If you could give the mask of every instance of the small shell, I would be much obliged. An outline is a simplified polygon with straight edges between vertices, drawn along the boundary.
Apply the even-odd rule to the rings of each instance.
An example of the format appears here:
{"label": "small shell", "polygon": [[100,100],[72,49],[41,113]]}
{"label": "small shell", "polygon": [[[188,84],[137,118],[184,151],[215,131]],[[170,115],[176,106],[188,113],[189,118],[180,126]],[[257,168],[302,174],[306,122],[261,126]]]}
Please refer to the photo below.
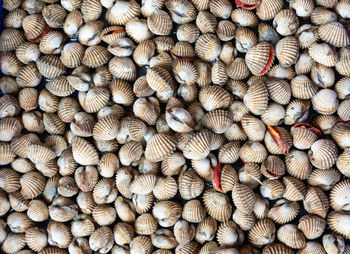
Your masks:
{"label": "small shell", "polygon": [[6,28],[2,33],[0,37],[0,50],[3,51],[11,51],[16,49],[20,44],[24,42],[24,35],[18,30],[11,28]]}
{"label": "small shell", "polygon": [[145,152],[146,158],[149,159],[154,162],[163,160],[166,156],[174,151],[176,147],[176,140],[173,138],[165,134],[155,134],[150,140],[147,144]]}
{"label": "small shell", "polygon": [[105,205],[99,205],[95,206],[92,212],[92,216],[94,220],[95,221],[96,221],[98,225],[103,226],[110,225],[114,223],[116,219],[117,215],[117,211],[113,207]]}
{"label": "small shell", "polygon": [[221,46],[218,39],[215,35],[211,34],[204,34],[200,36],[196,42],[195,47],[196,54],[201,58],[206,61],[212,61],[216,59],[219,55],[221,51]]}
{"label": "small shell", "polygon": [[298,225],[298,229],[302,231],[307,239],[316,239],[322,235],[325,229],[326,225],[326,220],[319,217],[315,215],[308,214],[300,218]]}
{"label": "small shell", "polygon": [[147,0],[143,2],[142,3],[141,12],[144,17],[148,17],[153,14],[156,10],[159,10],[163,8],[165,1],[166,0],[159,1],[151,0]]}
{"label": "small shell", "polygon": [[5,27],[14,28],[21,28],[23,19],[27,16],[27,13],[22,9],[20,7],[9,12],[7,16],[4,19],[4,23]]}
{"label": "small shell", "polygon": [[174,233],[176,241],[181,245],[187,244],[194,238],[195,234],[195,229],[194,225],[189,224],[186,220],[181,220],[176,223],[174,227]]}
{"label": "small shell", "polygon": [[322,7],[316,7],[313,11],[311,15],[311,22],[315,24],[316,25],[320,25],[328,23],[337,20],[337,16],[336,13],[326,8]]}
{"label": "small shell", "polygon": [[112,249],[114,241],[113,240],[113,234],[112,230],[108,227],[104,226],[99,228],[91,235],[89,239],[89,243],[91,250],[95,251],[99,251],[101,253],[107,253]]}
{"label": "small shell", "polygon": [[263,249],[263,253],[266,254],[276,254],[278,253],[291,254],[295,252],[292,249],[281,243],[272,243],[270,244],[269,244]]}
{"label": "small shell", "polygon": [[78,163],[82,165],[95,165],[98,163],[99,159],[96,149],[91,143],[84,139],[79,137],[74,137],[72,141],[72,149],[74,160]]}
{"label": "small shell", "polygon": [[232,221],[227,221],[223,223],[222,223],[218,229],[217,234],[217,239],[218,243],[222,246],[231,247],[237,245],[239,245],[242,240],[241,238],[240,240],[240,233],[239,229],[236,224]]}
{"label": "small shell", "polygon": [[349,214],[344,212],[339,212],[333,211],[329,213],[327,220],[327,222],[332,230],[348,239],[350,238],[350,231],[348,225],[350,217],[350,215]]}
{"label": "small shell", "polygon": [[310,57],[316,62],[326,66],[329,67],[335,66],[336,62],[338,61],[338,57],[337,52],[332,49],[327,43],[315,43],[310,46],[309,51]]}
{"label": "small shell", "polygon": [[118,222],[114,227],[113,231],[115,242],[119,245],[129,244],[134,237],[134,231],[133,227],[129,224],[124,222]]}
{"label": "small shell", "polygon": [[32,228],[31,228],[25,232],[25,236],[26,242],[29,248],[37,252],[41,251],[44,247],[46,247],[48,238],[46,233],[45,230],[37,228],[38,227],[34,227]]}
{"label": "small shell", "polygon": [[344,100],[341,102],[337,111],[338,116],[343,120],[345,121],[349,121],[350,119],[350,109],[349,111],[350,100],[348,99],[346,100]]}
{"label": "small shell", "polygon": [[51,5],[47,5],[43,8],[42,13],[44,19],[49,26],[53,28],[59,28],[63,25],[66,15],[67,17],[67,13],[66,11],[61,5],[55,4],[49,4]]}
{"label": "small shell", "polygon": [[206,214],[206,209],[201,203],[199,200],[190,200],[184,205],[183,209],[182,216],[185,220],[190,222],[193,223],[199,223],[203,221]]}
{"label": "small shell", "polygon": [[184,0],[170,0],[165,3],[165,4],[171,15],[173,21],[178,24],[183,24],[188,23],[192,21],[196,18],[196,13],[197,15],[196,9],[190,1]]}
{"label": "small shell", "polygon": [[108,10],[105,17],[108,23],[112,25],[124,25],[134,17],[139,16],[141,11],[141,9],[139,5],[136,1],[132,0],[134,1],[118,1],[110,8]]}
{"label": "small shell", "polygon": [[162,10],[155,10],[152,15],[148,17],[147,22],[148,27],[152,33],[156,34],[157,35],[168,35],[171,33],[172,27],[172,22],[171,18],[168,13]]}
{"label": "small shell", "polygon": [[294,9],[296,11],[296,15],[299,17],[307,17],[311,16],[311,14],[315,6],[313,2],[314,1],[304,0],[297,0],[290,2],[290,7]]}
{"label": "small shell", "polygon": [[80,8],[81,8],[82,15],[85,22],[86,23],[99,19],[102,13],[102,6],[99,0],[83,0]]}
{"label": "small shell", "polygon": [[185,145],[183,152],[183,155],[188,159],[199,160],[204,158],[207,157],[210,151],[210,144],[212,136],[210,131],[202,131],[192,135]]}
{"label": "small shell", "polygon": [[324,66],[320,64],[317,64],[313,66],[311,72],[311,77],[312,79],[319,87],[324,88],[329,88],[333,86],[335,81],[335,75],[333,69],[329,67]]}
{"label": "small shell", "polygon": [[215,32],[215,28],[216,29],[218,24],[217,20],[215,16],[209,12],[205,11],[200,11],[197,16],[196,20],[196,24],[199,29],[202,33],[208,33]]}
{"label": "small shell", "polygon": [[334,186],[331,190],[329,198],[330,198],[330,204],[333,209],[337,211],[349,211],[350,209],[350,203],[347,197],[349,193],[350,189],[350,183],[349,179],[342,181]]}
{"label": "small shell", "polygon": [[342,154],[340,154],[337,160],[337,164],[336,162],[337,167],[341,173],[347,177],[349,177],[350,173],[349,171],[350,159],[350,149],[348,148],[346,148]]}
{"label": "small shell", "polygon": [[96,68],[101,66],[107,63],[110,58],[110,54],[106,48],[102,46],[101,46],[96,45],[88,47],[85,51],[84,56],[82,60],[82,64],[83,64],[90,68]]}
{"label": "small shell", "polygon": [[297,150],[293,150],[285,157],[285,162],[288,173],[297,178],[302,180],[307,179],[307,178],[311,172],[312,168],[306,153],[302,151]]}
{"label": "small shell", "polygon": [[65,123],[60,119],[58,115],[51,113],[44,113],[43,116],[43,121],[46,131],[50,134],[54,134],[63,135],[65,131]]}
{"label": "small shell", "polygon": [[67,16],[63,25],[63,29],[65,33],[66,34],[70,37],[74,37],[77,33],[80,27],[83,23],[83,21],[82,14],[77,10],[72,10]]}
{"label": "small shell", "polygon": [[[227,67],[227,73],[230,78],[234,80],[242,80],[247,78],[248,77],[250,73],[248,68],[243,58],[236,58],[235,60],[230,63]],[[213,73],[214,69],[214,67],[212,70]]]}
{"label": "small shell", "polygon": [[215,219],[222,222],[228,220],[230,217],[232,213],[232,208],[226,195],[222,193],[218,192],[217,193],[214,189],[210,189],[210,190],[205,191],[203,195],[203,201],[209,215],[213,217]]}
{"label": "small shell", "polygon": [[329,252],[343,252],[345,249],[345,241],[343,237],[337,234],[327,234],[323,236],[322,241],[324,249]]}
{"label": "small shell", "polygon": [[23,249],[26,244],[25,235],[24,233],[17,234],[15,233],[9,233],[5,239],[2,243],[2,251],[4,251],[6,253],[19,253],[20,250]]}
{"label": "small shell", "polygon": [[275,239],[276,228],[272,220],[268,219],[262,219],[264,220],[259,220],[249,232],[248,235],[248,241],[252,244],[259,247],[273,242]]}
{"label": "small shell", "polygon": [[193,199],[199,196],[203,191],[204,187],[204,183],[202,179],[198,176],[194,170],[190,170],[186,171],[183,171],[180,175],[178,181],[178,185],[180,195],[183,199],[188,200]]}
{"label": "small shell", "polygon": [[151,253],[153,246],[150,238],[145,236],[136,236],[131,242],[129,246],[130,246],[130,253],[137,253],[144,254]]}
{"label": "small shell", "polygon": [[270,0],[262,0],[260,4],[257,8],[257,12],[256,13],[258,17],[262,20],[269,20],[273,18],[282,10],[284,5],[284,1],[282,0],[276,0],[278,1]]}
{"label": "small shell", "polygon": [[170,154],[162,161],[161,168],[163,174],[167,176],[177,175],[180,171],[182,166],[185,165],[185,159],[182,153],[175,152],[175,153]]}
{"label": "small shell", "polygon": [[330,89],[323,89],[318,92],[312,97],[312,103],[313,107],[318,113],[326,115],[329,115],[333,113],[337,110],[339,106],[339,102],[337,98],[337,95],[335,91]]}
{"label": "small shell", "polygon": [[239,152],[239,155],[242,161],[244,161],[246,163],[262,163],[267,157],[267,151],[266,149],[261,143],[252,141],[247,141],[241,148]]}
{"label": "small shell", "polygon": [[300,207],[298,203],[294,201],[287,201],[284,199],[279,199],[275,204],[270,210],[267,216],[277,223],[282,224],[284,224],[290,222],[295,219],[298,215],[300,211]]}
{"label": "small shell", "polygon": [[306,241],[305,237],[302,232],[298,230],[297,226],[293,224],[285,224],[277,230],[277,236],[278,240],[285,244],[289,247],[297,249],[301,249],[305,247],[306,243]]}
{"label": "small shell", "polygon": [[104,87],[95,87],[86,92],[79,92],[78,97],[79,102],[82,108],[88,113],[94,113],[100,110],[105,106],[106,106],[108,102],[110,97],[110,93],[108,89]]}
{"label": "small shell", "polygon": [[[176,60],[173,64],[173,71],[175,78],[180,84],[193,85],[196,81],[198,78],[198,73],[196,69],[193,64],[187,61],[183,60]],[[153,89],[157,91],[154,87]]]}
{"label": "small shell", "polygon": [[309,149],[313,143],[317,140],[321,133],[319,130],[311,126],[301,124],[294,125],[291,130],[291,134],[293,138],[293,145],[297,148],[302,150],[305,149]]}
{"label": "small shell", "polygon": [[97,122],[94,126],[93,131],[93,135],[94,139],[99,140],[111,140],[117,137],[117,136],[119,129],[120,124],[116,116],[115,115],[111,115],[100,119]]}
{"label": "small shell", "polygon": [[225,108],[229,106],[230,106],[232,98],[228,92],[224,89],[218,86],[214,85],[215,86],[207,86],[201,89],[199,93],[199,100],[205,110],[210,111],[215,110],[213,109]]}
{"label": "small shell", "polygon": [[267,149],[270,153],[275,154],[286,154],[290,151],[289,150],[293,143],[292,142],[292,137],[289,132],[285,128],[279,127],[274,127],[268,126],[268,130],[266,133],[264,140]]}
{"label": "small shell", "polygon": [[157,219],[160,226],[165,227],[170,227],[176,224],[176,223],[180,218],[182,213],[182,209],[181,205],[175,202],[171,201],[160,201],[153,206],[152,212],[153,216]]}
{"label": "small shell", "polygon": [[271,79],[266,82],[266,85],[271,99],[280,104],[285,105],[289,103],[291,96],[291,90],[290,86],[288,82],[284,80],[277,80]]}
{"label": "small shell", "polygon": [[30,219],[36,222],[41,222],[47,220],[49,216],[49,210],[47,206],[43,201],[39,200],[33,200],[29,202],[28,207],[27,214]]}
{"label": "small shell", "polygon": [[36,41],[41,39],[41,35],[46,33],[46,32],[50,30],[50,29],[46,24],[44,19],[42,15],[38,14],[33,14],[25,17],[22,22],[22,26],[24,31],[25,37],[30,41]]}
{"label": "small shell", "polygon": [[344,75],[348,76],[350,75],[349,70],[349,66],[350,62],[349,62],[348,58],[350,51],[346,48],[341,48],[339,51],[339,58],[335,66],[337,71],[341,74]]}
{"label": "small shell", "polygon": [[252,212],[253,209],[255,204],[256,197],[254,193],[251,188],[246,185],[237,183],[233,186],[232,193],[232,198],[235,205],[235,206],[243,212],[248,213]]}
{"label": "small shell", "polygon": [[266,86],[264,82],[260,81],[255,81],[249,88],[243,100],[245,105],[246,105],[253,114],[258,115],[262,115],[266,109],[268,104],[268,91]]}
{"label": "small shell", "polygon": [[268,179],[268,180],[263,181],[260,187],[260,192],[262,196],[271,200],[273,200],[281,198],[283,196],[284,188],[283,184],[278,180],[275,179],[273,180]]}
{"label": "small shell", "polygon": [[325,218],[327,214],[329,207],[329,202],[327,197],[319,188],[315,187],[310,187],[307,191],[306,195],[303,201],[304,205],[304,208],[310,213],[318,215],[323,218]]}
{"label": "small shell", "polygon": [[205,218],[204,219],[204,220],[198,224],[198,226],[196,230],[196,234],[195,237],[196,241],[202,244],[203,244],[207,241],[211,241],[214,239],[216,230],[217,230],[217,221],[211,217],[209,216]]}
{"label": "small shell", "polygon": [[51,79],[59,76],[64,74],[66,72],[66,68],[58,57],[54,55],[46,55],[41,57],[36,61],[37,67],[39,71],[44,77],[49,78]]}
{"label": "small shell", "polygon": [[297,30],[299,26],[299,22],[298,18],[293,10],[287,9],[283,9],[285,10],[282,10],[275,16],[273,21],[273,25],[278,33],[284,36],[288,36],[294,34]]}
{"label": "small shell", "polygon": [[152,192],[157,180],[157,176],[156,176],[152,174],[144,174],[139,176],[138,176],[131,182],[130,186],[130,190],[133,194],[134,193],[141,195],[145,195],[151,192]]}
{"label": "small shell", "polygon": [[17,59],[14,53],[10,52],[3,52],[0,58],[1,60],[1,64],[0,68],[3,74],[13,76],[17,76],[20,72],[23,66],[21,62]]}
{"label": "small shell", "polygon": [[297,40],[294,36],[289,36],[280,40],[276,45],[276,57],[281,65],[281,66],[286,67],[290,67],[291,65],[296,63],[299,53],[298,54],[299,48],[299,44]]}
{"label": "small shell", "polygon": [[173,177],[169,176],[167,177],[159,177],[153,189],[153,193],[156,198],[160,200],[167,200],[171,199],[176,195],[177,191],[177,183],[175,179]]}
{"label": "small shell", "polygon": [[335,90],[337,93],[338,98],[342,100],[345,99],[350,96],[350,89],[349,91],[350,83],[350,78],[348,77],[344,77],[338,81],[335,85]]}
{"label": "small shell", "polygon": [[[236,41],[235,45],[237,49],[237,51],[244,53],[249,52],[252,48],[258,44],[258,40],[257,36],[253,31],[253,30],[247,27],[238,27],[236,31]],[[251,56],[248,57],[251,59]],[[257,52],[253,53],[254,54]]]}
{"label": "small shell", "polygon": [[238,174],[239,180],[241,183],[251,187],[252,188],[256,188],[260,183],[261,178],[262,176],[260,168],[258,164],[252,163],[247,163],[240,169],[239,170]]}
{"label": "small shell", "polygon": [[25,199],[32,199],[40,195],[42,192],[45,186],[46,180],[44,176],[39,172],[35,171],[33,171],[25,174],[21,176],[20,182],[21,184],[21,193]]}
{"label": "small shell", "polygon": [[336,146],[333,141],[332,141],[328,139],[320,139],[314,143],[308,153],[310,161],[311,161],[312,165],[313,165],[321,169],[327,169],[331,167],[335,164],[337,156],[337,150]]}
{"label": "small shell", "polygon": [[115,57],[110,60],[108,65],[109,69],[109,70],[114,77],[117,78],[123,79],[129,81],[134,81],[136,78],[136,67],[135,65],[130,58],[123,58]]}
{"label": "small shell", "polygon": [[340,181],[341,175],[338,170],[330,168],[331,169],[316,169],[312,171],[307,180],[310,185],[315,186],[319,188],[324,191],[327,191],[333,189],[335,184]]}
{"label": "small shell", "polygon": [[200,31],[198,27],[194,24],[190,24],[184,24],[178,27],[176,34],[178,40],[180,41],[184,41],[190,43],[194,43],[198,38],[200,34]]}

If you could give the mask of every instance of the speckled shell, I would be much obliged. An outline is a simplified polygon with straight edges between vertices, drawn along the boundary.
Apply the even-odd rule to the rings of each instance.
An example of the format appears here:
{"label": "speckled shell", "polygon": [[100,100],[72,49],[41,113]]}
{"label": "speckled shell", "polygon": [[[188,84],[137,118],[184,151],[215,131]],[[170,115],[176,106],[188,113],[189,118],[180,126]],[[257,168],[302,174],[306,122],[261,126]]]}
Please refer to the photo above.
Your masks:
{"label": "speckled shell", "polygon": [[228,220],[231,215],[232,211],[232,206],[231,206],[227,197],[225,194],[217,192],[213,189],[204,192],[203,197],[203,201],[209,215],[215,219],[222,222]]}
{"label": "speckled shell", "polygon": [[275,239],[276,228],[272,220],[268,219],[262,219],[264,220],[259,220],[249,232],[248,235],[248,241],[252,244],[259,247],[273,242]]}

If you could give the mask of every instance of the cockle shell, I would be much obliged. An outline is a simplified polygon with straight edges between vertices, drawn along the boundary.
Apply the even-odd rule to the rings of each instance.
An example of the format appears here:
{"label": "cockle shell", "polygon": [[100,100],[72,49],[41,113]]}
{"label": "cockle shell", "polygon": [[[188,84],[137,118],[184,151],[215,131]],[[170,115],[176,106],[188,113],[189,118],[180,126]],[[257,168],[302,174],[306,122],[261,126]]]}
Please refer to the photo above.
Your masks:
{"label": "cockle shell", "polygon": [[324,231],[326,226],[326,222],[323,218],[316,216],[318,215],[313,215],[309,214],[311,215],[306,215],[299,219],[298,229],[302,231],[307,239],[316,239],[322,235]]}
{"label": "cockle shell", "polygon": [[216,191],[212,189],[213,190],[208,190],[204,192],[203,197],[204,204],[207,209],[209,215],[213,217],[215,219],[220,221],[224,221],[228,220],[231,215],[232,211],[232,207],[226,195],[222,193]]}
{"label": "cockle shell", "polygon": [[248,239],[251,244],[258,246],[262,246],[271,243],[275,240],[275,236],[276,230],[275,226],[272,220],[268,219],[262,219],[264,220],[259,220],[249,232],[248,235]]}
{"label": "cockle shell", "polygon": [[292,224],[285,224],[277,230],[277,238],[283,243],[292,248],[299,249],[303,248],[306,244],[306,240],[302,232],[298,230],[296,225]]}

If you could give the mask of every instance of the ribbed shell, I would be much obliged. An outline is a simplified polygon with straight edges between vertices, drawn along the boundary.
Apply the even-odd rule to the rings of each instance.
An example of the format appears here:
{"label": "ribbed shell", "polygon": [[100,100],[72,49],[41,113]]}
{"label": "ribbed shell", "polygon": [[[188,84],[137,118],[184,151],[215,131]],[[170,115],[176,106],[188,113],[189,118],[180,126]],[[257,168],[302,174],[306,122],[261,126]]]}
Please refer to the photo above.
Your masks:
{"label": "ribbed shell", "polygon": [[117,211],[112,206],[102,205],[99,205],[95,206],[92,212],[92,216],[94,220],[95,221],[96,221],[98,225],[103,226],[105,226],[113,224],[115,222],[117,215]]}
{"label": "ribbed shell", "polygon": [[308,153],[311,164],[318,168],[323,169],[327,169],[331,167],[335,164],[337,157],[337,152],[338,154],[337,148],[335,144],[332,140],[326,139],[320,139],[315,142],[311,147]]}
{"label": "ribbed shell", "polygon": [[155,218],[157,218],[159,225],[163,227],[169,227],[175,225],[178,220],[180,219],[182,212],[182,206],[179,204],[173,201],[160,201],[154,205],[152,209],[152,213]]}
{"label": "ribbed shell", "polygon": [[318,215],[323,218],[325,218],[327,214],[329,207],[329,201],[327,196],[319,188],[315,187],[310,187],[307,191],[303,201],[304,203],[304,208],[310,213]]}
{"label": "ribbed shell", "polygon": [[83,0],[80,9],[81,7],[81,12],[85,23],[99,19],[102,13],[102,6],[99,0]]}
{"label": "ribbed shell", "polygon": [[305,129],[307,128],[299,127],[295,127],[297,128],[292,127],[291,132],[292,138],[293,136],[293,145],[297,148],[302,150],[307,149],[309,149],[314,142],[318,139],[318,136],[311,130]]}
{"label": "ribbed shell", "polygon": [[108,89],[104,87],[95,87],[86,92],[79,92],[78,97],[79,102],[81,106],[85,111],[89,113],[93,113],[97,112],[107,105],[108,102],[110,97],[110,93]]}
{"label": "ribbed shell", "polygon": [[332,67],[335,66],[335,65],[338,60],[338,56],[337,52],[333,49],[326,43],[313,43],[309,48],[309,54],[312,59],[318,63],[322,64],[328,67]]}
{"label": "ribbed shell", "polygon": [[132,0],[133,1],[119,1],[117,2],[110,8],[108,10],[105,17],[108,23],[112,25],[124,25],[133,18],[140,15],[141,9],[139,5],[136,1]]}
{"label": "ribbed shell", "polygon": [[245,104],[253,114],[258,115],[262,115],[266,109],[268,104],[268,91],[266,86],[264,82],[260,81],[255,81],[249,88],[245,96],[244,97],[244,102]]}
{"label": "ribbed shell", "polygon": [[350,211],[350,203],[349,199],[350,187],[350,180],[346,179],[337,184],[332,188],[329,196],[330,202],[330,204],[333,209],[337,211]]}
{"label": "ribbed shell", "polygon": [[198,176],[194,170],[189,170],[181,173],[178,180],[178,186],[180,195],[183,199],[188,200],[193,199],[199,196],[202,192],[204,188],[204,183],[202,179]]}
{"label": "ribbed shell", "polygon": [[296,150],[292,150],[285,158],[285,162],[288,173],[297,178],[302,180],[307,179],[307,178],[311,172],[312,168],[309,160],[306,153],[302,151]]}
{"label": "ribbed shell", "polygon": [[144,174],[139,176],[138,176],[131,182],[130,186],[130,190],[133,194],[134,193],[141,195],[145,195],[151,192],[152,192],[157,180],[157,176],[156,176],[152,174]]}
{"label": "ribbed shell", "polygon": [[113,231],[115,242],[119,245],[129,244],[134,237],[134,229],[130,224],[123,222],[118,222],[114,227]]}
{"label": "ribbed shell", "polygon": [[332,230],[337,233],[341,235],[345,238],[348,239],[350,239],[350,229],[349,224],[350,216],[349,214],[344,212],[333,211],[329,213],[327,220],[327,222],[331,229]]}
{"label": "ribbed shell", "polygon": [[280,10],[282,10],[284,3],[284,1],[282,0],[262,0],[260,4],[257,8],[257,12],[256,13],[259,18],[263,20],[269,20],[275,17]]}
{"label": "ribbed shell", "polygon": [[261,143],[252,141],[247,141],[241,148],[239,152],[239,155],[242,161],[246,163],[262,163],[267,157],[267,151],[266,149]]}
{"label": "ribbed shell", "polygon": [[301,249],[306,246],[306,241],[305,237],[302,232],[298,230],[297,226],[293,224],[286,224],[279,228],[277,232],[277,236],[278,240],[285,244],[289,247],[296,249]]}
{"label": "ribbed shell", "polygon": [[282,39],[277,43],[276,48],[276,57],[281,65],[284,67],[289,67],[293,64],[296,63],[299,53],[299,44],[297,39],[293,36],[289,36]]}
{"label": "ribbed shell", "polygon": [[108,227],[104,226],[99,228],[91,235],[89,239],[89,243],[91,250],[95,251],[99,251],[101,253],[108,253],[111,249],[113,246],[114,241],[113,240],[113,234],[112,230]]}
{"label": "ribbed shell", "polygon": [[270,210],[268,214],[268,217],[277,223],[282,224],[284,224],[290,222],[295,219],[298,215],[300,211],[300,207],[298,203],[297,202],[293,202],[287,201],[283,199],[279,199],[275,204]]}
{"label": "ribbed shell", "polygon": [[107,48],[97,45],[96,45],[88,47],[85,51],[84,56],[82,60],[82,64],[83,64],[90,68],[96,68],[101,66],[107,63],[109,60],[111,56],[111,55],[107,49]]}
{"label": "ribbed shell", "polygon": [[[235,60],[230,63],[227,67],[227,73],[230,78],[234,80],[242,80],[247,78],[250,74],[249,70],[243,58],[236,58]],[[212,72],[214,71],[212,68]]]}
{"label": "ribbed shell", "polygon": [[275,235],[276,229],[274,224],[272,220],[268,219],[262,219],[264,220],[259,220],[249,232],[248,235],[248,240],[250,243],[259,247],[273,242],[275,239]]}
{"label": "ribbed shell", "polygon": [[186,203],[183,208],[182,217],[189,222],[194,223],[199,223],[203,221],[206,214],[206,208],[202,205],[201,201],[194,199],[196,200],[191,200]]}
{"label": "ribbed shell", "polygon": [[282,79],[279,80],[275,79],[271,79],[266,82],[266,84],[269,94],[270,98],[276,102],[277,103],[284,105],[288,104],[290,100],[291,96],[291,90],[290,86],[288,82]]}
{"label": "ribbed shell", "polygon": [[22,233],[18,234],[10,232],[12,233],[9,233],[2,243],[2,251],[4,251],[6,253],[17,253],[22,249],[23,249],[26,244],[25,235],[26,234]]}
{"label": "ribbed shell", "polygon": [[273,62],[274,58],[274,49],[272,45],[270,43],[266,42],[262,42],[255,46],[250,49],[247,53],[245,57],[245,60],[247,65],[249,69],[253,74],[258,76],[260,75],[264,75],[270,68]]}
{"label": "ribbed shell", "polygon": [[44,19],[49,26],[53,28],[59,28],[62,26],[67,15],[67,12],[61,5],[57,4],[49,4],[51,5],[47,5],[43,8],[42,13]]}
{"label": "ribbed shell", "polygon": [[292,142],[292,137],[287,129],[277,126],[279,127],[274,127],[268,126],[268,130],[266,133],[264,140],[267,149],[270,153],[275,154],[288,154],[289,151],[293,143]]}
{"label": "ribbed shell", "polygon": [[307,239],[316,239],[322,235],[326,227],[326,220],[316,215],[309,214],[300,218],[298,225],[298,229],[302,231]]}
{"label": "ribbed shell", "polygon": [[210,33],[215,32],[215,28],[216,29],[218,24],[217,20],[215,16],[209,12],[205,11],[200,11],[197,16],[196,20],[196,24],[199,29],[202,33]]}
{"label": "ribbed shell", "polygon": [[203,201],[209,215],[215,219],[222,222],[227,221],[230,217],[232,213],[232,206],[231,206],[227,196],[225,194],[221,193],[218,192],[213,189],[212,189],[205,191],[203,195]]}
{"label": "ribbed shell", "polygon": [[33,171],[25,174],[21,176],[20,182],[21,184],[21,193],[25,199],[32,199],[40,195],[44,189],[46,181],[45,177],[39,172],[37,171]]}
{"label": "ribbed shell", "polygon": [[324,24],[319,27],[318,30],[319,37],[326,42],[334,46],[339,47],[345,47],[349,45],[350,43],[350,39],[348,33],[346,29],[341,23],[337,22],[329,22],[331,23]]}
{"label": "ribbed shell", "polygon": [[261,185],[260,186],[260,192],[262,196],[271,200],[275,200],[281,198],[283,194],[284,190],[284,186],[283,185],[280,181],[276,179],[271,179],[273,180],[268,179],[268,180],[263,181]]}
{"label": "ribbed shell", "polygon": [[232,98],[228,91],[216,85],[212,86],[206,86],[200,90],[199,95],[199,100],[205,110],[210,111],[215,110],[213,109],[225,108],[229,106],[232,102]]}
{"label": "ribbed shell", "polygon": [[41,222],[47,220],[49,216],[49,210],[47,206],[43,201],[39,200],[33,200],[29,202],[28,207],[27,214],[30,219],[36,222]]}
{"label": "ribbed shell", "polygon": [[11,28],[6,28],[2,33],[0,37],[0,50],[3,51],[11,51],[16,49],[20,44],[24,42],[25,39],[23,33],[22,34],[19,30]]}
{"label": "ribbed shell", "polygon": [[252,189],[246,185],[237,183],[233,186],[232,193],[232,198],[235,205],[235,206],[243,212],[248,213],[252,212],[253,209],[255,204],[256,197]]}
{"label": "ribbed shell", "polygon": [[159,177],[153,189],[153,193],[156,198],[160,200],[168,200],[173,198],[176,194],[178,189],[176,180],[173,177],[169,176],[167,177]]}
{"label": "ribbed shell", "polygon": [[118,134],[120,124],[116,116],[114,115],[109,115],[97,121],[98,122],[94,125],[93,134],[94,139],[99,140],[110,140],[116,138]]}
{"label": "ribbed shell", "polygon": [[198,39],[195,44],[195,50],[197,55],[204,60],[209,62],[215,60],[219,55],[221,51],[221,47],[220,42],[216,36],[212,34],[202,34]]}
{"label": "ribbed shell", "polygon": [[145,154],[146,158],[150,160],[155,162],[163,160],[166,156],[174,151],[176,147],[176,140],[172,137],[168,135],[164,134],[155,134],[148,142],[145,150]]}
{"label": "ribbed shell", "polygon": [[33,14],[25,17],[22,22],[22,26],[25,34],[25,37],[30,41],[34,41],[39,40],[42,38],[40,36],[44,30],[44,29],[46,25],[45,21],[42,15],[38,14]]}
{"label": "ribbed shell", "polygon": [[168,35],[171,33],[172,27],[172,22],[171,18],[168,13],[162,10],[155,10],[152,15],[148,17],[147,22],[148,27],[152,33],[156,34],[157,35]]}
{"label": "ribbed shell", "polygon": [[336,169],[331,168],[329,169],[314,169],[308,178],[308,184],[318,187],[324,191],[327,191],[333,189],[334,185],[338,183],[341,178],[341,176],[340,172]]}
{"label": "ribbed shell", "polygon": [[204,158],[209,154],[210,150],[210,145],[212,137],[212,136],[211,132],[207,131],[202,131],[192,135],[185,145],[183,152],[183,155],[188,159],[199,160]]}
{"label": "ribbed shell", "polygon": [[72,141],[72,147],[73,157],[76,162],[82,165],[95,165],[98,163],[99,159],[96,149],[90,142],[82,138],[78,137],[74,137]]}
{"label": "ribbed shell", "polygon": [[302,181],[290,176],[287,176],[283,178],[283,183],[285,187],[284,194],[283,192],[283,197],[291,201],[298,201],[303,200],[304,197],[306,193],[306,188]]}
{"label": "ribbed shell", "polygon": [[292,249],[288,247],[281,243],[270,243],[272,244],[268,244],[263,250],[263,254],[291,254],[295,253]]}
{"label": "ribbed shell", "polygon": [[63,64],[59,57],[54,55],[44,55],[39,58],[36,62],[37,67],[40,73],[45,77],[51,79],[59,76],[64,74],[66,72],[66,68]]}

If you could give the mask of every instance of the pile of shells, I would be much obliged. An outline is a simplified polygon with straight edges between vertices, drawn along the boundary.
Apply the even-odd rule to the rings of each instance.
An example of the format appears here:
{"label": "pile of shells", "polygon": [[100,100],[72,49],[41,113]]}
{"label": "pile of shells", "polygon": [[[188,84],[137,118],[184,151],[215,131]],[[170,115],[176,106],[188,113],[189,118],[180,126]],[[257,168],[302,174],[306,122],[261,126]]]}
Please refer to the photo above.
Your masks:
{"label": "pile of shells", "polygon": [[98,253],[133,254],[350,254],[350,0],[60,0],[3,0],[3,7],[6,11],[3,21],[5,28],[0,36],[0,70],[4,74],[0,79],[0,253],[83,254]]}

